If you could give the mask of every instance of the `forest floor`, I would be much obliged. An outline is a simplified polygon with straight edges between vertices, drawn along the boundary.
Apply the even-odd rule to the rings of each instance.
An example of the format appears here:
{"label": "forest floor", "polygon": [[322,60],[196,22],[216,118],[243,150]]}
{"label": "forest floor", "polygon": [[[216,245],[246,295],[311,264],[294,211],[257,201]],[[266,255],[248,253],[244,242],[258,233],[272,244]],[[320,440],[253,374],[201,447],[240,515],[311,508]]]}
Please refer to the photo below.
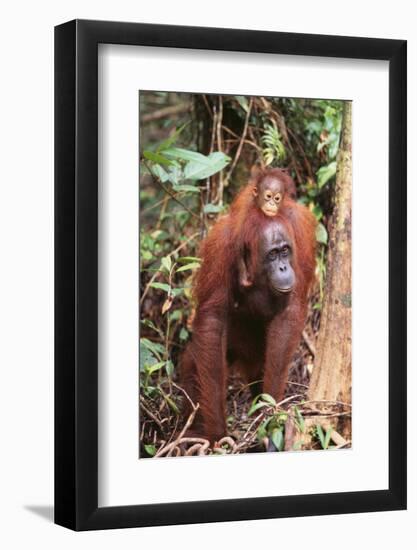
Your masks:
{"label": "forest floor", "polygon": [[315,433],[314,429],[309,431],[313,434],[301,441],[296,432],[306,431],[304,425],[307,418],[310,426],[314,426],[314,418],[324,414],[331,417],[346,415],[350,420],[350,408],[346,409],[345,404],[335,402],[325,404],[325,409],[308,401],[307,394],[314,362],[315,348],[314,344],[320,325],[320,309],[316,309],[313,304],[317,303],[318,289],[310,301],[309,313],[304,331],[289,371],[288,382],[284,399],[281,403],[263,407],[254,414],[249,412],[254,403],[249,386],[243,382],[239,374],[232,371],[229,376],[227,398],[227,414],[228,436],[223,438],[213,449],[208,441],[200,438],[188,438],[185,432],[192,425],[193,415],[187,418],[181,414],[182,404],[187,397],[180,385],[175,372],[171,381],[160,381],[161,392],[150,397],[141,392],[140,401],[140,457],[221,454],[231,454],[271,450],[270,438],[262,436],[261,425],[273,417],[278,427],[282,426],[282,437],[281,450],[299,450],[350,447],[350,442],[333,436],[334,444],[330,440],[331,433]]}

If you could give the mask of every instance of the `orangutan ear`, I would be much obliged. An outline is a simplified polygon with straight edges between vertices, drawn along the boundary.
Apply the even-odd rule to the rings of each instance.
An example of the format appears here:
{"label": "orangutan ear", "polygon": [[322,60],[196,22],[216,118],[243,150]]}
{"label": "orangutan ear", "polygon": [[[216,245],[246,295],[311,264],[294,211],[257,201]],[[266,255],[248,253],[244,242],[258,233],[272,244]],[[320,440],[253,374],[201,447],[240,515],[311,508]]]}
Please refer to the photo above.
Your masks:
{"label": "orangutan ear", "polygon": [[252,190],[253,196],[256,197],[258,196],[258,189],[255,185]]}

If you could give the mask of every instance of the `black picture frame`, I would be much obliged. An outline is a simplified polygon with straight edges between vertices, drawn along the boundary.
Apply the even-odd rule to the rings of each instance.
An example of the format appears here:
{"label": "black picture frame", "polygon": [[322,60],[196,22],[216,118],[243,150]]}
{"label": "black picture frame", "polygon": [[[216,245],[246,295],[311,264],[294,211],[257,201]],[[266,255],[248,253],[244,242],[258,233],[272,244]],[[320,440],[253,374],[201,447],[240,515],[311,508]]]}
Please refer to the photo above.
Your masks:
{"label": "black picture frame", "polygon": [[[406,111],[406,41],[227,29],[187,27],[98,21],[75,20],[55,27],[55,523],[76,530],[85,530],[255,519],[394,510],[406,509]],[[98,45],[106,43],[180,48],[379,60],[389,60],[389,404],[389,489],[383,490],[175,503],[98,507],[98,353],[97,346],[98,324],[98,150]]]}

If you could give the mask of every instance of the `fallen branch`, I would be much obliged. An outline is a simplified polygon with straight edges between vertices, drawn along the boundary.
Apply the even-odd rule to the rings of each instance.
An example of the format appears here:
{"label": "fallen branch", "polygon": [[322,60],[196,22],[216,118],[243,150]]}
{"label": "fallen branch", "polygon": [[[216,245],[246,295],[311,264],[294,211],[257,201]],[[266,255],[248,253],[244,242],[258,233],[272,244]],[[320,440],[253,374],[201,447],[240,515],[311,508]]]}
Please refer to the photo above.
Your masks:
{"label": "fallen branch", "polygon": [[157,452],[154,457],[155,458],[163,456],[167,454],[172,450],[179,445],[185,434],[192,424],[194,420],[197,411],[199,407],[198,402],[197,404],[189,416],[183,428],[177,438],[169,444],[164,447]]}

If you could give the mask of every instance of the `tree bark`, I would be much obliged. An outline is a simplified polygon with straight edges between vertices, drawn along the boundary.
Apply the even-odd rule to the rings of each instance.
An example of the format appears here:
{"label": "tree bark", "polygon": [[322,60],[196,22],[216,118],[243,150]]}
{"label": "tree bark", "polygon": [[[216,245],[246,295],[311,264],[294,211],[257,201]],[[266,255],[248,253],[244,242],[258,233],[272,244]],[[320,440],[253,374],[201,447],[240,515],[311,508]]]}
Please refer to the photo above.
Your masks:
{"label": "tree bark", "polygon": [[[351,135],[352,107],[351,102],[345,102],[344,108],[341,141],[337,159],[337,168],[333,211],[329,226],[329,244],[324,299],[319,335],[316,346],[317,352],[308,394],[309,400],[325,400],[351,403],[351,204],[352,182],[352,150]],[[342,429],[346,433],[349,428],[344,421]],[[333,427],[337,426],[332,422]]]}

